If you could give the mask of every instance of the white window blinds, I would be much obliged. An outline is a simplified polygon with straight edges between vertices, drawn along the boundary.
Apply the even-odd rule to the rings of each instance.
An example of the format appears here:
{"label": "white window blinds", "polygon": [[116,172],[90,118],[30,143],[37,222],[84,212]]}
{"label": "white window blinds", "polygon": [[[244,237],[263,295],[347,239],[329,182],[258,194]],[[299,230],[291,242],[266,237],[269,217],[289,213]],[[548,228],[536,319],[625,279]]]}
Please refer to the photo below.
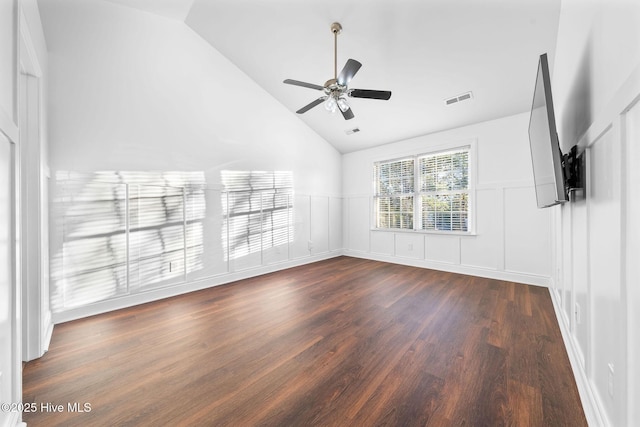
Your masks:
{"label": "white window blinds", "polygon": [[377,223],[375,225],[379,228],[413,229],[414,223],[414,209],[415,163],[414,159],[398,160],[378,163],[374,164],[375,202]]}
{"label": "white window blinds", "polygon": [[222,235],[227,259],[235,259],[270,248],[287,244],[293,236],[292,223],[293,199],[293,177],[291,171],[222,171],[222,179],[225,190],[222,201],[225,221]]}
{"label": "white window blinds", "polygon": [[423,156],[419,158],[420,191],[420,206],[421,228],[425,230],[454,231],[468,231],[469,191],[469,151],[467,147],[463,149]]}
{"label": "white window blinds", "polygon": [[470,212],[469,193],[469,163],[470,147],[466,146],[451,150],[425,154],[396,160],[382,161],[374,164],[374,214],[377,228],[386,229],[399,229],[468,232]]}

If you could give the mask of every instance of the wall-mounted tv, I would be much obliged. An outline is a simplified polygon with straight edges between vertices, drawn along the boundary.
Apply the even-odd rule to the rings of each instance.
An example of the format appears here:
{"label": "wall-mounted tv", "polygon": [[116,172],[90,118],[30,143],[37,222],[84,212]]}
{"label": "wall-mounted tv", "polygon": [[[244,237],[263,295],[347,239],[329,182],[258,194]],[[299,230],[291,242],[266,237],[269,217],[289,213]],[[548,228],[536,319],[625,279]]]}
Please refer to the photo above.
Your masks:
{"label": "wall-mounted tv", "polygon": [[563,156],[559,144],[552,98],[550,77],[547,54],[540,55],[529,126],[529,136],[537,203],[538,208],[544,208],[569,201],[568,193],[565,187],[565,179],[563,167]]}

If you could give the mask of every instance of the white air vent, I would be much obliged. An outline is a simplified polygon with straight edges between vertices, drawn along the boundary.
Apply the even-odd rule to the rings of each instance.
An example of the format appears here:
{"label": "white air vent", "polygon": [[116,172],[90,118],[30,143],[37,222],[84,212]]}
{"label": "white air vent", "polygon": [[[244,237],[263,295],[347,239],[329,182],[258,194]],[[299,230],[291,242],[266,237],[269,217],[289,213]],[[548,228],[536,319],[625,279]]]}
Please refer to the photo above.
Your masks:
{"label": "white air vent", "polygon": [[449,98],[444,101],[446,106],[452,105],[463,101],[469,100],[473,98],[472,92],[471,91],[451,98]]}
{"label": "white air vent", "polygon": [[345,132],[348,136],[349,135],[359,132],[361,130],[358,128],[355,128],[351,129],[345,130]]}

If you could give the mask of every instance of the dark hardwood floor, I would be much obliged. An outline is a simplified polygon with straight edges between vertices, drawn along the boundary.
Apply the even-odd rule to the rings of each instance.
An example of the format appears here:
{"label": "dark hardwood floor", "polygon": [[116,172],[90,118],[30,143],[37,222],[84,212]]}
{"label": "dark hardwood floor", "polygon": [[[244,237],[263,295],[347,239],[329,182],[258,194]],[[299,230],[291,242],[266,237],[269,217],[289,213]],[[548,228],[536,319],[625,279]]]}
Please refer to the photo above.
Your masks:
{"label": "dark hardwood floor", "polygon": [[[449,426],[578,426],[587,425],[549,295],[544,288],[339,256],[325,261],[56,326],[48,354],[24,366],[24,403],[35,403],[36,412],[23,414],[28,426],[312,426]],[[62,411],[52,412],[48,404],[64,406]]]}

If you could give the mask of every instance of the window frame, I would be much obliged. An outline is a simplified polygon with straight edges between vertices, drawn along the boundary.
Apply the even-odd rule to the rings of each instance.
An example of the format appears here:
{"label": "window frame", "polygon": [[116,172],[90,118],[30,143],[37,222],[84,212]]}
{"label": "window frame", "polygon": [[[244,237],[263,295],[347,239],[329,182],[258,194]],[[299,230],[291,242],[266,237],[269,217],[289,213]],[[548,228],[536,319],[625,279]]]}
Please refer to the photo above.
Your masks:
{"label": "window frame", "polygon": [[[409,160],[413,162],[412,172],[413,174],[413,187],[411,192],[398,192],[380,193],[378,194],[377,189],[379,181],[378,177],[374,176],[373,185],[374,187],[374,223],[376,229],[391,230],[402,230],[406,231],[415,230],[416,218],[416,181],[416,158],[413,156],[404,156],[399,158],[375,162],[374,163],[374,175],[377,167],[382,164],[389,164],[403,162]],[[412,218],[412,228],[378,228],[378,219],[380,216],[377,203],[375,203],[376,198],[385,196],[391,199],[395,198],[410,197],[412,198],[412,208],[411,212]],[[402,175],[397,178],[402,181],[404,177]],[[399,213],[402,217],[403,212],[401,207]],[[398,202],[402,205],[402,199]]]}
{"label": "window frame", "polygon": [[[293,173],[288,171],[225,170],[221,172],[223,188],[221,192],[223,221],[222,222],[223,248],[226,263],[244,256],[259,253],[263,253],[265,249],[270,249],[283,244],[291,245],[293,235],[293,218],[294,200]],[[273,223],[275,213],[280,213],[279,217],[286,217],[286,222]],[[286,242],[277,241],[279,235],[286,235]],[[238,230],[246,229],[246,234],[239,234]],[[238,246],[244,248],[236,252]],[[265,208],[265,195],[268,203]]]}
{"label": "window frame", "polygon": [[[440,144],[432,146],[429,150],[419,151],[415,150],[406,154],[392,157],[378,158],[373,160],[371,210],[371,231],[449,235],[465,236],[476,235],[476,175],[477,153],[477,143],[475,139]],[[468,186],[467,190],[468,198],[467,231],[451,230],[431,230],[422,228],[422,213],[421,200],[425,192],[421,191],[420,159],[425,157],[463,149],[468,149]],[[396,162],[413,158],[414,173],[413,204],[413,229],[378,227],[378,205],[377,200],[381,195],[377,193],[378,179],[376,172],[376,166],[380,164]]]}

